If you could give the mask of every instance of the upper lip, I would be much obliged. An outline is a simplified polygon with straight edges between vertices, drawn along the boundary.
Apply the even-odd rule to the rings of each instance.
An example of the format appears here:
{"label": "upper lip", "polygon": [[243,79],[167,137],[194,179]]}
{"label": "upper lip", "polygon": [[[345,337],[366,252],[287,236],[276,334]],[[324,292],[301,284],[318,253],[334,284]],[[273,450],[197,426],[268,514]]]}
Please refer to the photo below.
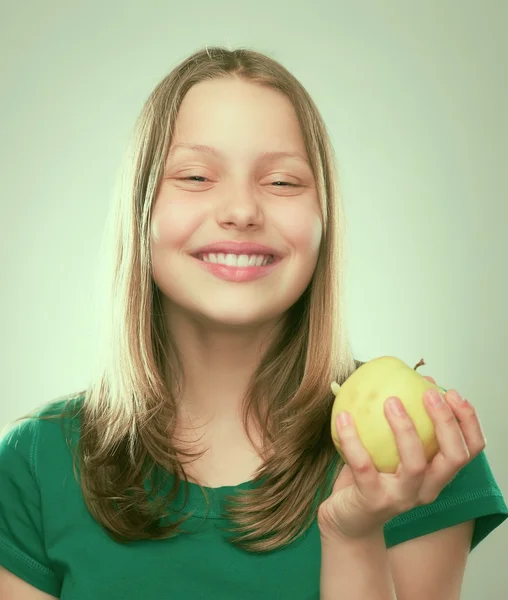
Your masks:
{"label": "upper lip", "polygon": [[193,252],[194,257],[200,254],[214,253],[235,254],[243,254],[270,255],[277,257],[281,255],[275,249],[262,244],[251,242],[218,241],[202,247]]}

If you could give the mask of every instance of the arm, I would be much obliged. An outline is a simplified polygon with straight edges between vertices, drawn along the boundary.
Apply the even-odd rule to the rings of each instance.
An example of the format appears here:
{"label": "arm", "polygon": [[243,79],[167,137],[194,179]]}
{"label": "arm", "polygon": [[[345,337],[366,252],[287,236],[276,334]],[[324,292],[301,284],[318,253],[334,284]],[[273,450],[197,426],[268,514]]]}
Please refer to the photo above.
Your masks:
{"label": "arm", "polygon": [[390,565],[388,552],[386,548],[382,529],[371,537],[367,539],[362,538],[345,540],[321,537],[321,546],[320,600],[366,600],[397,600]]}
{"label": "arm", "polygon": [[399,600],[426,600],[430,597],[434,600],[459,600],[473,533],[474,521],[469,521],[450,527],[404,542],[393,547],[388,550],[391,569]]}
{"label": "arm", "polygon": [[357,540],[344,542],[328,539],[322,540],[321,589],[320,600],[336,600],[340,598],[347,600],[411,600],[459,600],[461,588],[471,541],[474,521],[470,521],[407,541],[387,550],[384,543],[384,536],[380,533],[368,540]]}
{"label": "arm", "polygon": [[58,600],[57,598],[39,590],[16,576],[6,569],[0,566],[0,600]]}

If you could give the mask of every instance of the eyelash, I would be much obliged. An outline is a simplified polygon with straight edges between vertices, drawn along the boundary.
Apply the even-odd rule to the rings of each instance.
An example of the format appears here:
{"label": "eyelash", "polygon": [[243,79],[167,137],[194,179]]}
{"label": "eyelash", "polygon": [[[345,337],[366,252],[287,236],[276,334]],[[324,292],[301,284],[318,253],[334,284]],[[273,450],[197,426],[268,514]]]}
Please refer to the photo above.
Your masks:
{"label": "eyelash", "polygon": [[[284,183],[287,185],[283,186],[276,186],[279,187],[287,187],[285,186],[292,187],[301,187],[297,184],[293,184],[288,182],[278,180],[276,183]],[[182,181],[188,181],[194,178],[204,179],[208,179],[207,178],[199,176],[188,176],[190,177],[178,178],[178,179]],[[198,181],[194,183],[203,183]]]}

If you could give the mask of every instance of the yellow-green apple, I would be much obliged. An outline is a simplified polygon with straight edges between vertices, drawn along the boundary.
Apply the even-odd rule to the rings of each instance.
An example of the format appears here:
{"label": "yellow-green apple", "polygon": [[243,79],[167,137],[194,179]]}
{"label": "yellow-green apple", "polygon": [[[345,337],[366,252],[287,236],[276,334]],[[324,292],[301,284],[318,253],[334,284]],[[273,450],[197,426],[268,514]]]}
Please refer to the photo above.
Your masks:
{"label": "yellow-green apple", "polygon": [[424,405],[423,396],[427,389],[434,388],[444,395],[445,389],[423,377],[416,369],[424,363],[423,358],[413,369],[397,357],[383,356],[366,362],[358,368],[340,385],[335,381],[330,384],[335,397],[331,419],[331,430],[333,442],[340,456],[345,460],[336,431],[336,417],[340,411],[348,411],[354,419],[360,440],[368,451],[377,470],[386,473],[395,473],[400,462],[393,432],[384,413],[384,402],[393,395],[400,399],[413,422],[423,445],[427,461],[431,461],[439,449],[434,426]]}

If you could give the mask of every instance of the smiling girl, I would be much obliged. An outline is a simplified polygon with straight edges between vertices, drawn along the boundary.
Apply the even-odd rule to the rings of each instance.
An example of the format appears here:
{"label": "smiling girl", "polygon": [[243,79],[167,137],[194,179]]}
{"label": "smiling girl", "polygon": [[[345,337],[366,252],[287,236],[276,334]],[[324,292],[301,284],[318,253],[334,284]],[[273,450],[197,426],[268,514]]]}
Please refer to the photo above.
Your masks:
{"label": "smiling girl", "polygon": [[343,382],[361,363],[353,358],[343,317],[344,223],[331,145],[319,111],[300,82],[275,60],[254,51],[208,48],[188,58],[159,83],[144,105],[128,155],[125,180],[113,209],[106,240],[111,244],[107,308],[97,374],[86,391],[45,406],[5,434],[0,447],[0,592],[1,600],[128,600],[132,599],[211,600],[452,600],[458,598],[469,552],[506,518],[508,511],[484,454],[485,439],[474,407],[451,390],[444,397],[424,398],[435,425],[441,450],[429,466],[411,421],[397,403],[386,402],[386,414],[396,438],[402,464],[395,475],[378,474],[357,436],[354,423],[344,414],[336,424],[348,465],[341,463],[330,436],[331,380]]}

